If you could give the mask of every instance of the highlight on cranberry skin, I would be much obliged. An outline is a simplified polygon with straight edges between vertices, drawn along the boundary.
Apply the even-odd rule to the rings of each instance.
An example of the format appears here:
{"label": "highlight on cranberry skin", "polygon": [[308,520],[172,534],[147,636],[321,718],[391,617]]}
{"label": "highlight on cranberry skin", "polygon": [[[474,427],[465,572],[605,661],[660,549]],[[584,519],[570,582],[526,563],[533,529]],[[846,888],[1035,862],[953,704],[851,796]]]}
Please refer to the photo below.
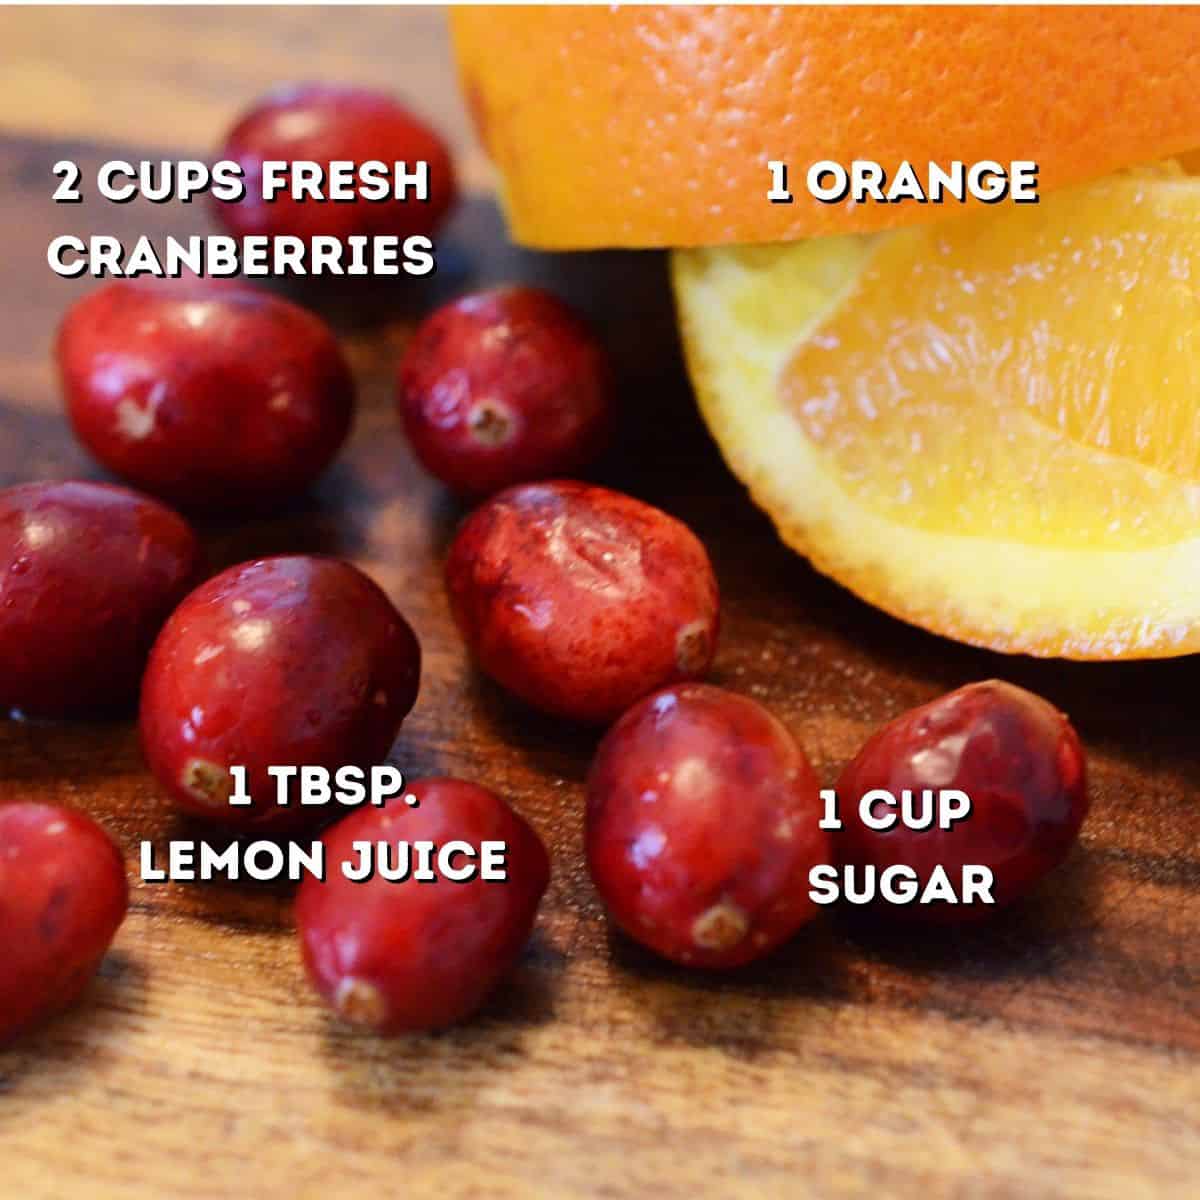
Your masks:
{"label": "highlight on cranberry skin", "polygon": [[153,500],[123,487],[71,481],[29,483],[0,490],[0,714],[14,709],[29,717],[57,718],[124,710],[134,705],[146,658],[159,629],[177,604],[198,581],[204,569],[204,554],[190,526],[176,513]]}
{"label": "highlight on cranberry skin", "polygon": [[[288,235],[304,239],[324,235],[344,240],[353,235],[406,237],[431,234],[441,224],[457,198],[457,183],[449,149],[440,135],[388,93],[359,87],[309,83],[286,86],[263,97],[231,128],[217,157],[237,161],[245,171],[246,196],[238,202],[213,202],[217,217],[234,235]],[[286,187],[266,202],[261,194],[263,161],[317,161],[327,172],[330,161],[349,161],[359,165],[372,160],[383,162],[391,173],[393,163],[400,162],[412,173],[420,160],[429,163],[429,199],[420,201],[412,191],[402,200],[368,201],[359,196],[344,201],[294,199]]]}
{"label": "highlight on cranberry skin", "polygon": [[[880,904],[877,908],[899,916],[945,922],[979,919],[1024,895],[1065,858],[1076,839],[1089,807],[1084,753],[1078,736],[1066,716],[1036,694],[999,680],[970,684],[901,715],[878,731],[844,770],[836,786],[844,828],[833,836],[843,863],[875,866],[880,871],[897,864],[912,867],[923,887],[939,864],[955,879],[965,864],[991,869],[995,904],[951,904],[945,901],[897,906]],[[899,822],[887,830],[873,830],[862,822],[859,811],[861,797],[877,787],[897,794],[904,789],[959,789],[971,799],[970,814],[947,829],[914,830]]]}
{"label": "highlight on cranberry skin", "polygon": [[632,938],[672,961],[694,967],[727,968],[743,965],[770,952],[816,915],[818,908],[809,895],[809,870],[830,860],[829,836],[820,828],[819,784],[806,755],[786,727],[757,701],[710,685],[690,683],[666,689],[639,702],[614,725],[601,742],[588,779],[585,836],[586,859],[594,883],[614,921]]}
{"label": "highlight on cranberry skin", "polygon": [[705,676],[715,653],[719,624],[719,591],[704,545],[682,522],[623,493],[581,483],[560,481],[519,486],[499,493],[467,518],[452,543],[446,565],[446,581],[453,615],[481,670],[537,710],[597,725],[614,719],[638,699],[666,684]]}
{"label": "highlight on cranberry skin", "polygon": [[86,815],[69,809],[39,803],[17,802],[0,805],[0,1046],[72,1004],[91,981],[126,914],[129,890],[122,855],[107,833]]}
{"label": "highlight on cranberry skin", "polygon": [[462,496],[484,496],[518,483],[578,474],[602,452],[610,438],[614,407],[612,371],[606,353],[593,332],[571,308],[551,294],[532,287],[516,286],[466,296],[437,310],[418,327],[402,359],[398,376],[398,405],[404,428],[416,455],[429,472]]}
{"label": "highlight on cranberry skin", "polygon": [[253,505],[276,507],[297,497],[326,469],[349,434],[356,386],[333,333],[319,317],[288,301],[239,284],[193,279],[118,280],[86,295],[69,310],[58,331],[57,358],[69,416],[77,436],[98,461],[125,480],[187,511],[226,511]]}
{"label": "highlight on cranberry skin", "polygon": [[[417,696],[421,659],[419,645],[409,625],[378,586],[348,562],[315,556],[283,556],[239,564],[214,577],[186,598],[163,628],[150,656],[142,692],[140,723],[143,749],[151,770],[179,809],[233,827],[293,827],[318,818],[325,809],[278,805],[269,766],[367,767],[383,761]],[[229,805],[236,786],[230,766],[244,766],[251,806]]]}
{"label": "highlight on cranberry skin", "polygon": [[[492,790],[450,777],[414,781],[407,790],[419,803],[411,809],[399,798],[382,808],[359,809],[325,833],[327,879],[305,878],[297,895],[296,916],[306,971],[319,993],[340,1016],[352,1023],[388,1034],[444,1028],[476,1013],[501,980],[512,971],[530,935],[538,907],[550,879],[548,852],[532,827]],[[378,875],[357,884],[343,877],[339,864],[356,859],[354,842],[466,842],[478,852],[483,842],[505,842],[507,879],[483,880],[392,881]]]}

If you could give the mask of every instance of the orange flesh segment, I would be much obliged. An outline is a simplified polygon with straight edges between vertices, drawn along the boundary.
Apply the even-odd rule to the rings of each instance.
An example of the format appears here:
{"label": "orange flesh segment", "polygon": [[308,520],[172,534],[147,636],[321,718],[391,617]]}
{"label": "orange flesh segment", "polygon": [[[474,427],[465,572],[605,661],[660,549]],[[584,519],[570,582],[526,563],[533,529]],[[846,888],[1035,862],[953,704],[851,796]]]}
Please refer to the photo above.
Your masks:
{"label": "orange flesh segment", "polygon": [[809,439],[823,450],[846,487],[870,510],[914,528],[1021,540],[1027,544],[1136,548],[1173,543],[1200,530],[1200,178],[1137,172],[1043,200],[880,238],[854,289],[798,348],[783,372],[784,400]]}

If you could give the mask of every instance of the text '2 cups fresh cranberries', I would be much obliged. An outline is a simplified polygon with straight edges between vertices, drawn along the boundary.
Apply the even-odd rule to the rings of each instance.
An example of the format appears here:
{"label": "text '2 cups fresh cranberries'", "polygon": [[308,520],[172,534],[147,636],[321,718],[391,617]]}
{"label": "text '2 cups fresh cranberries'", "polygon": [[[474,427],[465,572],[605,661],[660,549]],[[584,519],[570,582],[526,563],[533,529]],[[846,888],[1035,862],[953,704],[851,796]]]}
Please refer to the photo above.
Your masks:
{"label": "text '2 cups fresh cranberries'", "polygon": [[[474,1012],[515,963],[530,934],[538,905],[549,881],[550,863],[544,846],[529,824],[495,793],[471,783],[447,778],[416,780],[407,790],[419,803],[411,809],[398,799],[381,808],[362,809],[343,819],[324,835],[329,876],[323,881],[307,876],[299,889],[296,912],[305,965],[315,988],[344,1019],[384,1033],[434,1029],[456,1023]],[[477,852],[484,841],[506,843],[506,880],[392,881],[378,875],[357,884],[343,877],[338,864],[355,859],[354,842],[465,842]]]}
{"label": "text '2 cups fresh cranberries'", "polygon": [[[884,870],[895,865],[910,866],[923,886],[939,865],[953,878],[968,864],[991,869],[995,905],[949,903],[944,901],[879,908],[900,915],[943,921],[978,919],[1023,895],[1064,858],[1075,841],[1088,809],[1085,762],[1081,744],[1068,719],[1045,700],[1019,687],[995,680],[968,685],[902,715],[879,730],[844,770],[836,788],[843,812],[844,829],[835,834],[835,846],[843,862]],[[913,829],[898,821],[885,831],[871,828],[861,821],[860,799],[877,788],[891,792],[960,789],[970,800],[970,814],[948,828]]]}
{"label": "text '2 cups fresh cranberries'", "polygon": [[[421,652],[412,630],[381,590],[354,566],[336,559],[286,555],[247,563],[226,570],[189,595],[167,622],[150,655],[142,693],[141,732],[147,763],[180,808],[232,826],[292,826],[323,810],[276,804],[276,781],[267,774],[270,766],[366,767],[383,761],[417,696]],[[244,766],[252,806],[230,806],[234,786],[230,766]]]}
{"label": "text '2 cups fresh cranberries'", "polygon": [[72,1003],[91,980],[125,916],[129,897],[123,857],[111,839],[94,821],[79,812],[50,805],[22,802],[0,805],[0,1045]]}
{"label": "text '2 cups fresh cranberries'", "polygon": [[120,280],[88,294],[71,308],[58,331],[57,356],[70,419],[80,440],[102,464],[131,483],[186,510],[226,510],[253,505],[277,506],[294,498],[327,467],[346,438],[352,419],[356,386],[332,331],[317,316],[283,299],[238,284],[196,279]]}
{"label": "text '2 cups fresh cranberries'", "polygon": [[[439,135],[388,94],[363,88],[320,84],[300,84],[282,88],[262,98],[231,128],[218,157],[236,161],[243,167],[247,191],[243,201],[213,203],[218,218],[236,235],[292,236],[305,239],[324,235],[343,240],[353,235],[406,237],[433,233],[456,200],[457,188],[450,152]],[[428,162],[429,190],[425,201],[410,193],[405,199],[370,201],[358,196],[340,201],[293,198],[288,188],[266,201],[262,197],[262,168],[265,160],[317,162],[327,173],[331,162],[361,164],[371,161],[383,162],[391,173],[394,163],[402,162],[407,172],[416,171],[418,162]]]}
{"label": "text '2 cups fresh cranberries'", "polygon": [[482,671],[527,703],[549,713],[596,724],[611,720],[648,692],[672,682],[704,676],[715,652],[719,621],[718,587],[705,548],[685,525],[652,506],[608,489],[572,482],[551,482],[510,488],[489,500],[467,518],[453,541],[446,564],[446,579],[453,615]]}
{"label": "text '2 cups fresh cranberries'", "polygon": [[204,557],[194,533],[179,515],[150,498],[124,488],[86,482],[43,482],[19,485],[0,491],[0,713],[15,709],[29,716],[59,717],[121,709],[134,704],[146,658],[161,625],[202,575]]}
{"label": "text '2 cups fresh cranberries'", "polygon": [[418,327],[404,354],[398,373],[398,406],[407,435],[421,463],[450,488],[464,496],[483,496],[520,482],[577,475],[605,448],[613,422],[613,378],[606,354],[593,332],[566,304],[547,292],[532,287],[511,287],[466,296],[437,310]]}
{"label": "text '2 cups fresh cranberries'", "polygon": [[752,699],[705,684],[681,684],[642,700],[618,721],[602,740],[588,779],[585,842],[590,874],[612,917],[631,937],[673,961],[697,967],[736,967],[764,955],[792,935],[819,911],[809,895],[809,871],[830,861],[829,836],[818,826],[822,816],[818,781],[801,747],[778,719]]}

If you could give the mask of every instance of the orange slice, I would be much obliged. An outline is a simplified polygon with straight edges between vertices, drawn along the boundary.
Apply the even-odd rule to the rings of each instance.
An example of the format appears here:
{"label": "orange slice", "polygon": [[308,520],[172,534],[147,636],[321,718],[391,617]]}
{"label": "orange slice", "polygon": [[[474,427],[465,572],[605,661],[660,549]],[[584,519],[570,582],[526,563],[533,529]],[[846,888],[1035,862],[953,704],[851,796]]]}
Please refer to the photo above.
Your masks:
{"label": "orange slice", "polygon": [[689,366],[705,417],[732,467],[791,544],[827,573],[873,604],[938,633],[1005,651],[1090,659],[1176,655],[1200,650],[1200,181],[1172,163],[1115,176],[1024,205],[883,234],[826,238],[786,245],[677,251],[672,268]]}

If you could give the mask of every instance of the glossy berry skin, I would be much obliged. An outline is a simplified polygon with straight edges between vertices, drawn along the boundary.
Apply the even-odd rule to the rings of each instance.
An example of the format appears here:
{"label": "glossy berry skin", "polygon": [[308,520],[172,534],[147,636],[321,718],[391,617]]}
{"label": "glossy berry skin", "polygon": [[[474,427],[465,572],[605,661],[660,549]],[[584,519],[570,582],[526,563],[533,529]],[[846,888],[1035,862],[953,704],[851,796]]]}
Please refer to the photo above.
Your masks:
{"label": "glossy berry skin", "polygon": [[445,570],[453,615],[481,669],[509,691],[544,712],[590,723],[609,722],[640,698],[664,684],[704,676],[715,652],[719,621],[718,587],[706,551],[689,528],[661,511],[621,493],[572,481],[518,486],[498,494],[468,517],[451,545]]}
{"label": "glossy berry skin", "polygon": [[[451,778],[432,778],[413,782],[407,791],[420,802],[411,809],[399,798],[380,808],[361,808],[325,833],[327,880],[306,877],[299,888],[296,915],[305,966],[315,988],[344,1019],[385,1034],[429,1030],[455,1024],[474,1013],[516,962],[529,937],[550,873],[548,854],[534,830],[495,793],[474,784]],[[506,881],[469,880],[391,881],[376,874],[364,883],[349,882],[341,873],[342,862],[357,862],[354,841],[465,842],[477,849],[485,840],[506,842]]]}
{"label": "glossy berry skin", "polygon": [[733,968],[765,955],[813,917],[818,908],[809,897],[808,871],[830,860],[828,836],[820,827],[819,783],[803,751],[786,728],[756,701],[709,685],[690,683],[668,688],[639,702],[615,724],[602,741],[588,779],[585,842],[590,874],[613,919],[631,937],[667,958],[687,966]]}
{"label": "glossy berry skin", "polygon": [[[847,863],[885,867],[902,864],[913,868],[923,886],[939,863],[957,881],[965,864],[991,868],[995,905],[932,903],[897,906],[878,903],[880,912],[930,921],[964,921],[984,917],[1021,896],[1062,861],[1073,844],[1088,810],[1085,761],[1079,738],[1066,717],[1041,698],[1016,686],[994,680],[968,685],[901,715],[878,731],[844,770],[837,786],[844,829],[835,835],[840,858]],[[961,789],[971,800],[971,813],[948,829],[913,830],[899,823],[887,831],[870,830],[859,818],[860,797],[878,787],[898,794],[904,789]]]}
{"label": "glossy berry skin", "polygon": [[[366,767],[383,761],[417,696],[421,652],[412,630],[380,589],[352,565],[329,557],[284,556],[240,564],[218,575],[189,595],[167,622],[151,653],[142,690],[141,735],[147,761],[166,792],[182,810],[236,827],[288,827],[319,818],[328,809],[275,804],[276,781],[266,773],[269,766]],[[252,806],[230,806],[231,766],[245,766]]]}
{"label": "glossy berry skin", "polygon": [[467,296],[436,311],[417,329],[402,360],[398,377],[398,405],[406,433],[418,458],[428,470],[460,495],[483,496],[518,483],[578,474],[603,450],[609,438],[613,405],[612,374],[605,352],[593,333],[569,307],[549,293],[531,287],[513,287]]}
{"label": "glossy berry skin", "polygon": [[242,286],[195,279],[118,280],[86,295],[71,308],[60,327],[56,352],[70,419],[78,437],[98,461],[125,480],[185,510],[208,511],[283,504],[302,492],[328,465],[346,438],[351,422],[356,389],[334,335],[320,318],[286,300]]}
{"label": "glossy berry skin", "polygon": [[[242,164],[247,194],[238,202],[214,202],[217,216],[233,234],[300,237],[330,236],[343,240],[352,235],[405,237],[433,233],[456,200],[457,187],[449,149],[438,134],[387,93],[357,87],[301,84],[284,87],[264,97],[240,118],[229,133],[218,156]],[[429,164],[430,198],[422,202],[411,187],[405,200],[368,201],[359,196],[339,201],[292,198],[286,186],[269,202],[262,198],[262,164],[266,160],[319,162],[327,173],[330,161],[344,160],[359,164],[374,159],[386,164],[391,179],[392,163],[403,162],[410,173],[422,159]]]}
{"label": "glossy berry skin", "polygon": [[54,718],[124,709],[134,704],[146,657],[164,620],[202,575],[204,558],[200,545],[184,518],[155,501],[125,488],[86,482],[44,482],[20,485],[0,491],[0,714],[15,709],[28,716]]}
{"label": "glossy berry skin", "polygon": [[0,805],[0,1046],[74,1002],[92,978],[127,912],[128,886],[122,855],[108,835],[92,820],[79,812],[51,805],[21,802]]}

